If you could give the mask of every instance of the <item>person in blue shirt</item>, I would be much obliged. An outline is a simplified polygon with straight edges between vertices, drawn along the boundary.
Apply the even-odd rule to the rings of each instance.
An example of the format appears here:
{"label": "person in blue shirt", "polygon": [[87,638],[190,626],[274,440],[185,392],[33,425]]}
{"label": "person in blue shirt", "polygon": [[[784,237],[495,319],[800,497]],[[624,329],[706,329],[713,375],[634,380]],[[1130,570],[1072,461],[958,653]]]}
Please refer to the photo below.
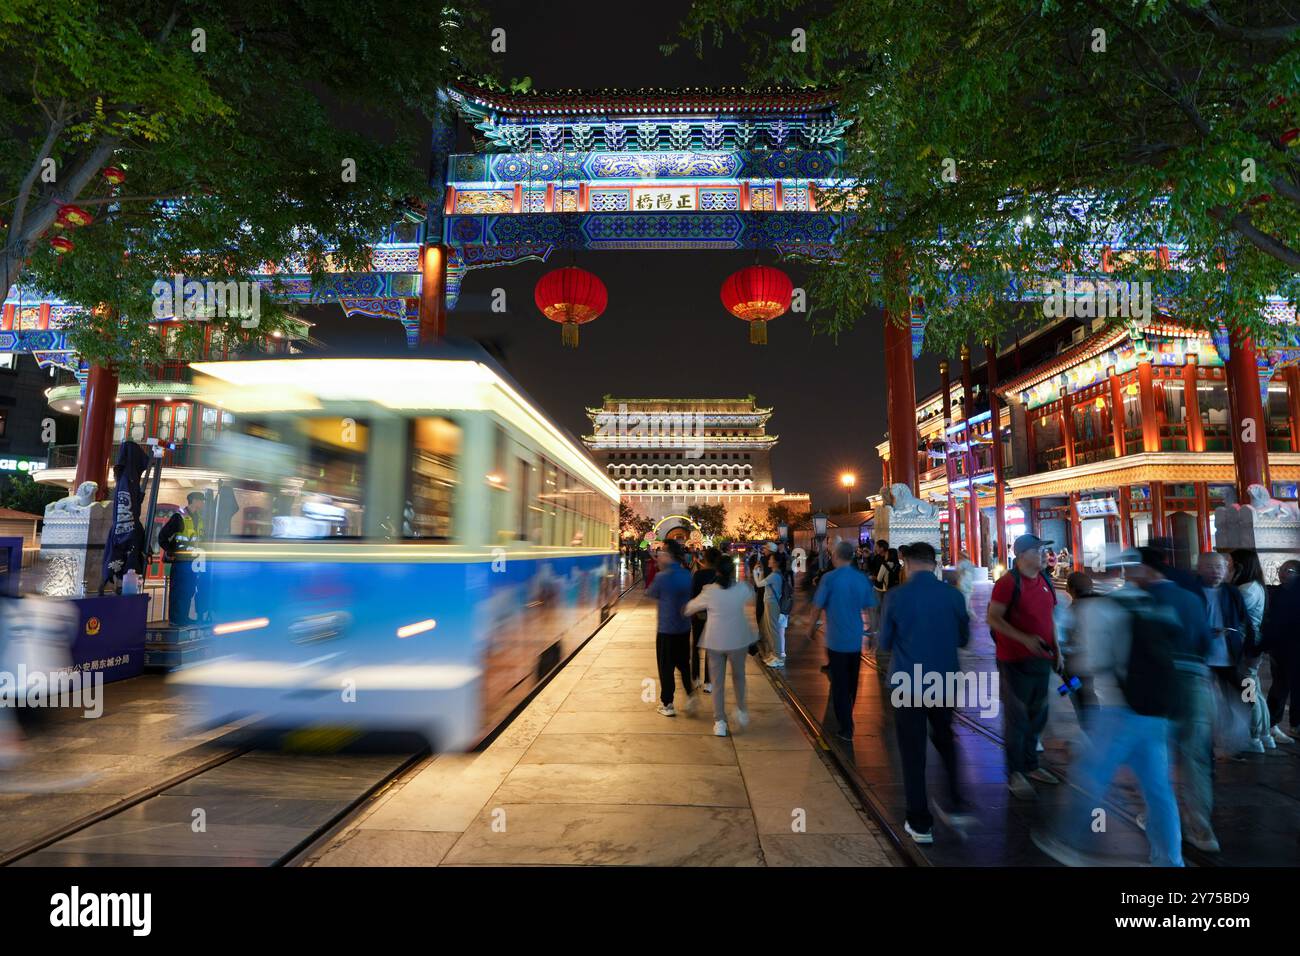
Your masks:
{"label": "person in blue shirt", "polygon": [[839,540],[832,551],[833,569],[822,576],[813,599],[813,614],[808,635],[809,642],[815,640],[815,633],[823,616],[826,623],[825,634],[831,690],[832,707],[838,726],[835,737],[851,745],[854,731],[853,710],[859,679],[864,627],[863,612],[877,605],[872,583],[853,565],[854,549],[851,541]]}
{"label": "person in blue shirt", "polygon": [[[919,844],[933,843],[933,819],[929,806],[926,784],[927,729],[944,766],[949,788],[950,809],[946,812],[936,807],[942,820],[960,830],[972,819],[960,788],[952,723],[955,702],[947,689],[969,686],[960,673],[958,650],[969,642],[969,617],[962,592],[936,578],[936,554],[933,546],[919,541],[900,549],[907,573],[906,583],[891,589],[884,610],[877,651],[890,653],[889,676],[895,730],[902,764],[907,810],[904,830]],[[928,684],[937,681],[942,690],[937,701],[923,693]]]}
{"label": "person in blue shirt", "polygon": [[658,600],[656,650],[661,701],[657,712],[668,717],[674,717],[675,669],[679,671],[687,697],[686,713],[693,712],[696,701],[690,671],[690,622],[683,609],[691,599],[692,576],[684,565],[684,551],[679,541],[671,538],[657,555],[659,571],[647,589],[647,596]]}

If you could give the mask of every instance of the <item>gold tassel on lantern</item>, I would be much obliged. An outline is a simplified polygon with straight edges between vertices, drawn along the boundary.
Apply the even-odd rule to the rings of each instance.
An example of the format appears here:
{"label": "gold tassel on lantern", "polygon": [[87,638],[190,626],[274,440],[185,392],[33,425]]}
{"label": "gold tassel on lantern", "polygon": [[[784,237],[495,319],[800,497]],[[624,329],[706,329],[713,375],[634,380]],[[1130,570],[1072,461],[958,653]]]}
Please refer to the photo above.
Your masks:
{"label": "gold tassel on lantern", "polygon": [[564,346],[572,348],[577,348],[579,343],[579,325],[575,322],[566,322],[562,324],[562,342]]}
{"label": "gold tassel on lantern", "polygon": [[767,321],[761,320],[754,320],[750,322],[750,334],[749,339],[751,344],[758,345],[767,345]]}

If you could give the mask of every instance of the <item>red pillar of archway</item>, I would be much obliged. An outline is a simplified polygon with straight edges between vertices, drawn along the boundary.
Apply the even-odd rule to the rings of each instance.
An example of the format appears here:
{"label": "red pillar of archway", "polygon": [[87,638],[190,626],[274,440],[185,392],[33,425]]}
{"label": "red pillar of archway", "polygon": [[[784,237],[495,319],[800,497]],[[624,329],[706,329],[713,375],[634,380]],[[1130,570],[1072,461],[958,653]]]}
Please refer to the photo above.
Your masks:
{"label": "red pillar of archway", "polygon": [[992,461],[995,489],[995,511],[997,550],[996,554],[991,551],[991,563],[1001,563],[1009,552],[1007,537],[1005,490],[1003,472],[1004,466],[1000,419],[1000,404],[996,391],[998,382],[997,353],[992,342],[986,342],[986,349],[992,445]]}
{"label": "red pillar of archway", "polygon": [[943,440],[945,445],[945,470],[947,485],[947,498],[949,553],[954,566],[961,551],[961,532],[956,500],[952,490],[952,484],[955,478],[954,460],[951,452],[946,449],[950,442],[948,430],[951,425],[951,394],[950,367],[947,359],[940,361],[940,369],[942,400],[942,414],[944,430]]}
{"label": "red pillar of archway", "polygon": [[975,565],[983,565],[978,488],[973,481],[976,459],[971,446],[972,435],[969,423],[973,406],[973,391],[970,349],[964,344],[961,349],[963,400],[963,429],[961,433],[967,448],[964,457],[968,496],[966,506],[966,544],[968,557]]}
{"label": "red pillar of archway", "polygon": [[419,344],[424,345],[438,341],[446,336],[446,276],[448,249],[443,245],[430,243],[422,246],[420,250],[421,290],[419,305]]}
{"label": "red pillar of archway", "polygon": [[1260,484],[1269,488],[1266,428],[1254,345],[1250,338],[1234,335],[1230,343],[1230,353],[1227,365],[1227,385],[1231,422],[1231,440],[1236,471],[1238,500],[1243,503],[1249,500],[1247,490],[1251,484]]}
{"label": "red pillar of archway", "polygon": [[86,481],[94,481],[98,486],[97,499],[102,500],[109,496],[108,471],[118,384],[117,373],[110,366],[92,365],[89,371],[79,437],[78,456],[73,491]]}
{"label": "red pillar of archway", "polygon": [[907,485],[914,494],[918,493],[917,451],[919,438],[916,420],[916,394],[909,314],[899,315],[893,310],[898,307],[910,308],[906,270],[899,258],[895,257],[886,266],[885,287],[884,338],[891,482]]}

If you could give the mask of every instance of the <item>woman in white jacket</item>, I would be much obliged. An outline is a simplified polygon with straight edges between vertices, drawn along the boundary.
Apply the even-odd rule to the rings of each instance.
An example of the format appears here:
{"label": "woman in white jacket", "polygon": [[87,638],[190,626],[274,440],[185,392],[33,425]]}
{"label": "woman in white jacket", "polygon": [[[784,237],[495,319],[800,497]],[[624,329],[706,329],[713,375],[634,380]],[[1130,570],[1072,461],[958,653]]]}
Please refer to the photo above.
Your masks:
{"label": "woman in white jacket", "polygon": [[745,664],[748,646],[757,639],[750,618],[749,608],[754,598],[754,591],[747,583],[737,583],[734,558],[724,555],[716,565],[716,581],[703,587],[699,595],[686,604],[684,612],[687,617],[701,611],[706,612],[706,622],[699,644],[708,654],[710,675],[713,679],[714,734],[721,737],[726,736],[728,731],[725,709],[726,675],[729,666],[734,681],[736,706],[734,713],[736,723],[743,728],[748,724],[746,705]]}

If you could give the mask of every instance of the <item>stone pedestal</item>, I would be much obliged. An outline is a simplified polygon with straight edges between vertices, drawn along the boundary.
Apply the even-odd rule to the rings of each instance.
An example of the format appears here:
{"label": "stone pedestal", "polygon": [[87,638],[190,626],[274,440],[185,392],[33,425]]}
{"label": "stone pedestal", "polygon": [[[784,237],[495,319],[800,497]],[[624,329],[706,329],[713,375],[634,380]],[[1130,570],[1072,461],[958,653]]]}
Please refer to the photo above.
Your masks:
{"label": "stone pedestal", "polygon": [[94,497],[94,483],[85,483],[91,487],[79,491],[79,495],[49,505],[46,510],[40,541],[39,566],[42,593],[48,596],[80,598],[97,593],[101,582],[104,549],[112,520],[112,502],[87,503],[86,496]]}
{"label": "stone pedestal", "polygon": [[1239,548],[1249,548],[1257,550],[1268,586],[1279,584],[1278,569],[1286,560],[1300,560],[1300,513],[1274,502],[1248,505],[1227,505],[1215,509],[1216,550],[1227,551]]}

